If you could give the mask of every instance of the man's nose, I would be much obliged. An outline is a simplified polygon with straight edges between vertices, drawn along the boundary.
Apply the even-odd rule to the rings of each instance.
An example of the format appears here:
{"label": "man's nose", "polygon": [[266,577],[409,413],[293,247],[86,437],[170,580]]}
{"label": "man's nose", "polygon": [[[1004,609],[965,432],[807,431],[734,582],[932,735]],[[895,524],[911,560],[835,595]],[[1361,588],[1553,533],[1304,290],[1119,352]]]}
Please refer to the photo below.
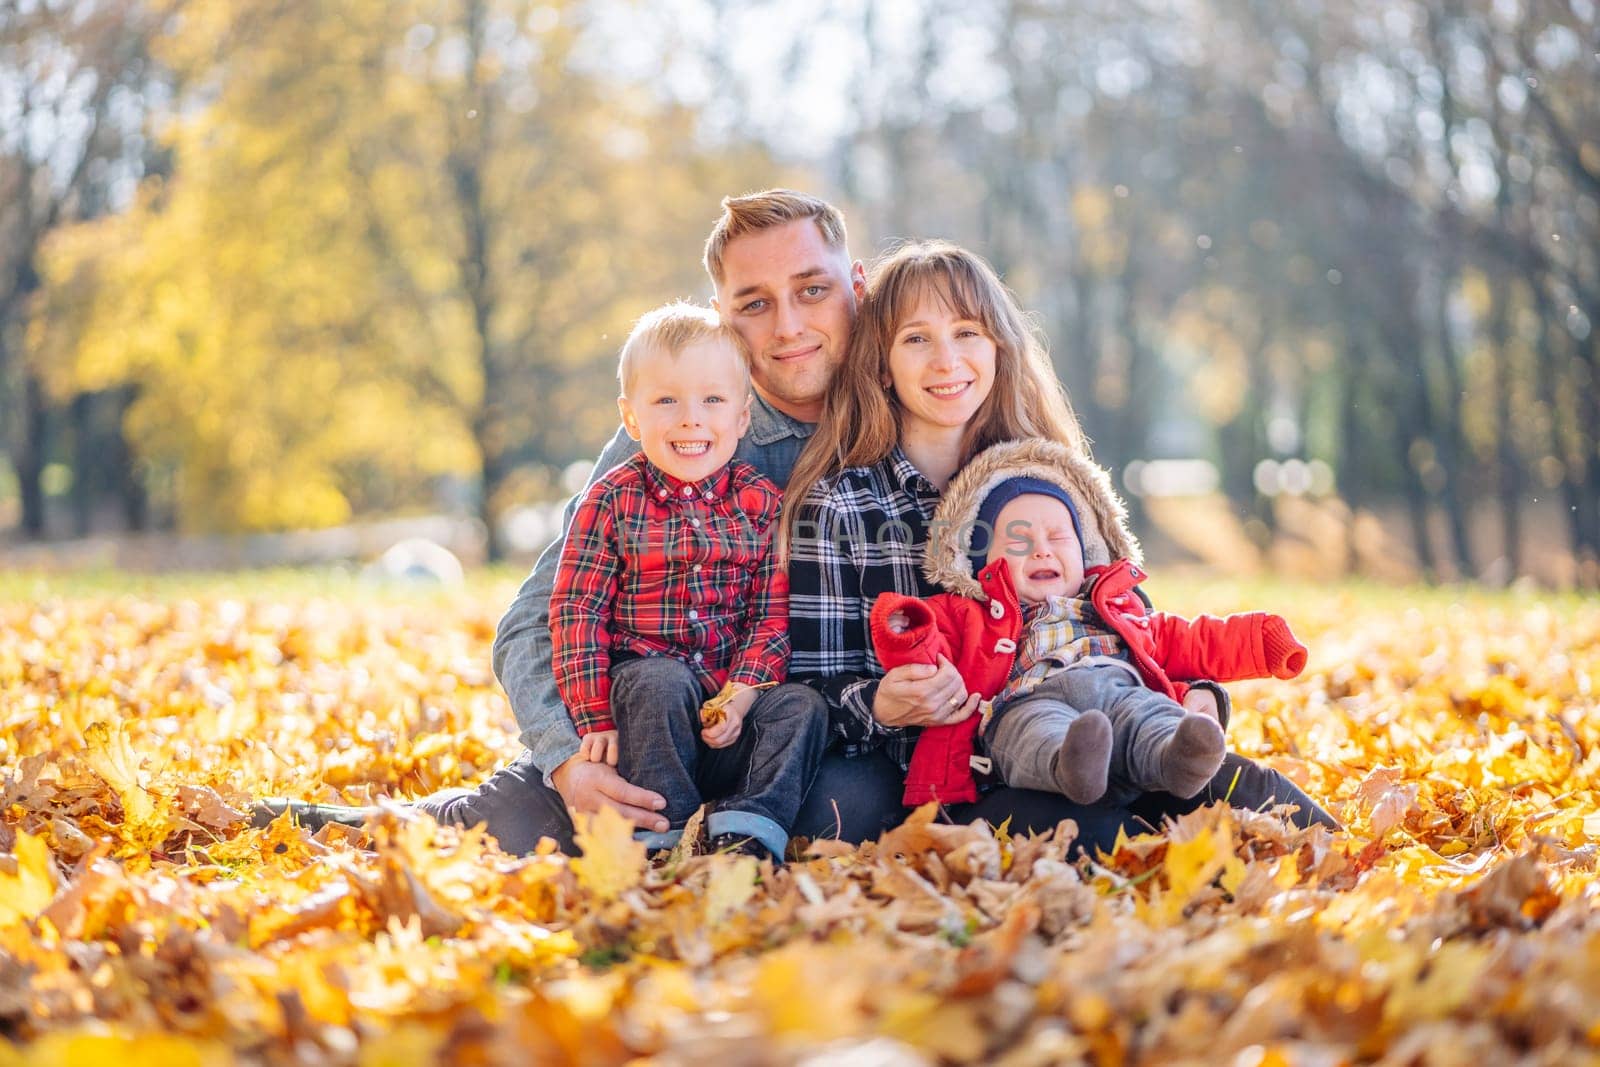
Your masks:
{"label": "man's nose", "polygon": [[804,330],[802,310],[793,301],[784,299],[777,301],[775,330],[776,336],[781,340],[786,340],[800,335]]}

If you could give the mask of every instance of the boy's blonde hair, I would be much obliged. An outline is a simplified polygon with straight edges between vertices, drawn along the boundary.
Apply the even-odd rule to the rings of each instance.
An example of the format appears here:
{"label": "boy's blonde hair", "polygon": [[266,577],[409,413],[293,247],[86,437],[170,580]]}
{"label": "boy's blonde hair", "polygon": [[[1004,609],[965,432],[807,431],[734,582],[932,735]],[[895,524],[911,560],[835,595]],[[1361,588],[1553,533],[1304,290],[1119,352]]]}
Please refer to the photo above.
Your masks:
{"label": "boy's blonde hair", "polygon": [[836,207],[817,197],[787,189],[776,188],[721,200],[722,214],[715,223],[705,245],[703,263],[713,282],[720,286],[725,278],[723,257],[728,244],[737,237],[804,219],[813,219],[826,245],[844,253],[848,244],[844,217]]}
{"label": "boy's blonde hair", "polygon": [[744,345],[736,333],[725,325],[711,308],[681,301],[677,301],[647,312],[638,319],[621,349],[618,367],[618,378],[622,397],[630,396],[639,362],[649,352],[663,351],[675,359],[688,346],[707,340],[716,340],[730,345],[739,356],[746,388],[749,388],[749,361]]}

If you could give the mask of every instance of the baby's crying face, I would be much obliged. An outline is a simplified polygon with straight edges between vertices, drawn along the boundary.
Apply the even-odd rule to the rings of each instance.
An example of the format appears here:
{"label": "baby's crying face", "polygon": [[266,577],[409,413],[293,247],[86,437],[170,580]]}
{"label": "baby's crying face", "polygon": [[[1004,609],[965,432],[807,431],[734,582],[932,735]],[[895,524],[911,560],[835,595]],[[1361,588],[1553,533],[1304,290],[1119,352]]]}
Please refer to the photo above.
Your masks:
{"label": "baby's crying face", "polygon": [[1074,596],[1080,591],[1084,580],[1083,552],[1070,512],[1059,499],[1041,494],[1024,494],[1008,502],[997,515],[987,563],[1005,557],[1019,601],[1038,604],[1053,596]]}

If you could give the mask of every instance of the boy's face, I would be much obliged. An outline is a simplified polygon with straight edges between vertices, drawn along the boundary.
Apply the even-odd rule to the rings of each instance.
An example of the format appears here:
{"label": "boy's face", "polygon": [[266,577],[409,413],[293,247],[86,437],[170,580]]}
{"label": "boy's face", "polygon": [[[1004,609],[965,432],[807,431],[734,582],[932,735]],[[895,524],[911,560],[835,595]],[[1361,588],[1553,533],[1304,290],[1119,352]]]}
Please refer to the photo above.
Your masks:
{"label": "boy's face", "polygon": [[997,517],[987,559],[990,564],[1002,556],[1006,558],[1019,601],[1038,603],[1052,596],[1073,596],[1079,592],[1084,580],[1083,553],[1069,510],[1059,499],[1039,494],[1024,494],[1005,504]]}
{"label": "boy's face", "polygon": [[728,243],[723,256],[724,278],[716,287],[715,304],[725,322],[739,334],[752,354],[751,373],[756,386],[773,406],[797,419],[816,422],[831,374],[845,356],[858,299],[865,290],[863,265],[849,260],[846,251],[828,246],[814,220],[801,219],[737,237]]}
{"label": "boy's face", "polygon": [[627,395],[617,399],[625,429],[640,444],[647,458],[664,472],[682,481],[699,481],[717,472],[732,459],[739,440],[748,426],[750,394],[742,355],[729,342],[712,338],[686,345],[676,358],[663,349],[649,350],[637,361]]}

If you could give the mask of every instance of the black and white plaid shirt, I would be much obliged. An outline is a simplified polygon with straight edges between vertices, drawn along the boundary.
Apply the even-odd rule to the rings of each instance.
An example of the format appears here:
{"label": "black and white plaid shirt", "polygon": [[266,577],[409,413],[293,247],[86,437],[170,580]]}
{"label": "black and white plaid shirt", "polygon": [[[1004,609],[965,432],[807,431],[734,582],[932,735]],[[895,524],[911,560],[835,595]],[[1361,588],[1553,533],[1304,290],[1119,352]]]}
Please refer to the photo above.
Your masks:
{"label": "black and white plaid shirt", "polygon": [[938,490],[897,447],[878,464],[846,470],[815,485],[798,512],[790,547],[790,679],[813,686],[828,699],[833,731],[843,742],[845,754],[855,756],[877,748],[906,768],[920,729],[883,727],[871,716],[878,680],[885,672],[874,652],[867,624],[873,600],[884,591],[926,597],[941,592],[924,578],[922,567],[928,525],[941,496]]}

